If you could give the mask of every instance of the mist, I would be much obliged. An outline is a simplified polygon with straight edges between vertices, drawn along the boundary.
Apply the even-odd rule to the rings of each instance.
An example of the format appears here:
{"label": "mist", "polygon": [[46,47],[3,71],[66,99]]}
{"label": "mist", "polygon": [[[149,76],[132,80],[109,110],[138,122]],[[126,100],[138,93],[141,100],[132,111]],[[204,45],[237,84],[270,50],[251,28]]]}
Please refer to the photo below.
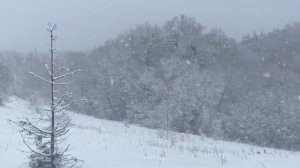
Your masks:
{"label": "mist", "polygon": [[154,25],[162,25],[167,20],[177,15],[183,14],[194,17],[203,25],[207,28],[212,28],[217,27],[222,29],[230,36],[238,40],[244,35],[255,31],[260,32],[268,32],[275,28],[280,28],[289,23],[299,21],[300,15],[300,1],[296,0],[249,0],[245,1],[235,0],[190,0],[186,1],[180,0],[120,0],[90,0],[86,1],[78,0],[45,0],[41,1],[35,0],[0,0],[0,50],[14,50],[23,52],[34,51],[48,51],[48,37],[45,31],[49,22],[57,23],[58,27],[57,36],[58,36],[57,47],[58,50],[87,50],[92,49],[102,44],[105,40],[113,38],[117,36],[122,32],[135,26],[147,22]]}

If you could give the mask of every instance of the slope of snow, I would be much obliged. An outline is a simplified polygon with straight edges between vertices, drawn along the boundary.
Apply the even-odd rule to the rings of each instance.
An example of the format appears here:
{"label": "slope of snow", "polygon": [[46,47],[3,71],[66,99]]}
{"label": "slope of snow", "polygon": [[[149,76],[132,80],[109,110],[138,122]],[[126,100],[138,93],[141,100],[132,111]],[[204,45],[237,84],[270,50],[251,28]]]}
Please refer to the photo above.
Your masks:
{"label": "slope of snow", "polygon": [[[85,161],[82,167],[89,168],[120,168],[124,167],[129,168],[192,168],[286,168],[299,168],[300,162],[300,153],[266,148],[262,148],[249,145],[213,140],[205,137],[176,133],[169,133],[167,138],[167,132],[157,130],[153,130],[111,121],[102,120],[87,116],[78,114],[70,113],[73,120],[73,126],[71,135],[69,138],[72,148],[71,154]],[[8,119],[15,120],[23,116],[35,115],[30,108],[27,102],[17,98],[13,98],[4,106],[0,108],[0,167],[7,168],[15,168],[26,167],[27,158],[25,153],[20,151],[28,151],[23,143],[16,126],[10,123]]]}

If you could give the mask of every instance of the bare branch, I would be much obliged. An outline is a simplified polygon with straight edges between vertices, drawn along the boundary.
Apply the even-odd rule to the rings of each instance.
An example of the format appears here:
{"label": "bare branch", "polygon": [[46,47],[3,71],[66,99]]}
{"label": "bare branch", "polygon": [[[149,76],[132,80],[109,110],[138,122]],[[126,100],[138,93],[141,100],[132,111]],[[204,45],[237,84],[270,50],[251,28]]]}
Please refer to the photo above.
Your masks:
{"label": "bare branch", "polygon": [[51,84],[51,81],[49,81],[39,76],[32,72],[29,73],[36,77],[45,82],[49,84]]}

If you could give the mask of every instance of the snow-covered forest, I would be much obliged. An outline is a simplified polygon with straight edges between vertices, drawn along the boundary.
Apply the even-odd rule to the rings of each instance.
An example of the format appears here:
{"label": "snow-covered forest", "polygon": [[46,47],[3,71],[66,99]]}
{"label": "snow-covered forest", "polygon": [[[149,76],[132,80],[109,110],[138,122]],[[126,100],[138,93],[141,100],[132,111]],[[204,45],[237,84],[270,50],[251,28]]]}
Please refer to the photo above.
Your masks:
{"label": "snow-covered forest", "polygon": [[[100,118],[133,123],[152,128],[167,129],[180,132],[202,135],[271,147],[300,150],[300,115],[299,111],[300,53],[298,45],[300,41],[300,24],[296,23],[289,25],[282,29],[278,29],[266,34],[259,34],[255,33],[245,36],[240,43],[229,37],[219,29],[207,30],[193,18],[181,15],[168,21],[162,28],[145,24],[127,31],[115,39],[107,41],[104,45],[86,53],[77,51],[58,53],[59,63],[74,70],[78,68],[82,70],[74,79],[72,86],[73,96],[87,98],[86,102],[73,106],[72,110]],[[43,65],[50,59],[45,54],[33,53],[25,54],[14,52],[1,52],[1,95],[16,95],[34,102],[41,101],[40,97],[47,98],[49,93],[44,84],[37,80],[29,72],[47,73]]]}
{"label": "snow-covered forest", "polygon": [[[275,27],[269,32],[255,31],[244,34],[240,40],[228,34],[221,28],[209,28],[195,17],[182,14],[168,19],[162,24],[141,23],[134,27],[125,30],[117,36],[98,44],[85,51],[79,49],[67,50],[57,50],[61,34],[57,37],[55,33],[60,31],[60,26],[57,28],[50,24],[50,51],[41,52],[37,50],[28,52],[9,50],[0,50],[0,155],[5,155],[7,162],[3,162],[7,168],[18,167],[24,162],[29,162],[28,166],[32,168],[58,168],[75,165],[79,167],[139,167],[190,167],[205,166],[209,168],[222,167],[259,167],[268,168],[299,165],[300,152],[300,22],[292,22],[282,27]],[[26,138],[33,140],[36,150],[31,148]],[[15,154],[19,162],[11,164]],[[22,152],[29,149],[30,155]],[[120,165],[112,162],[126,162]],[[46,108],[50,113],[41,112]],[[63,148],[58,148],[61,140]],[[49,162],[51,167],[43,166]],[[19,130],[21,136],[17,136]]]}

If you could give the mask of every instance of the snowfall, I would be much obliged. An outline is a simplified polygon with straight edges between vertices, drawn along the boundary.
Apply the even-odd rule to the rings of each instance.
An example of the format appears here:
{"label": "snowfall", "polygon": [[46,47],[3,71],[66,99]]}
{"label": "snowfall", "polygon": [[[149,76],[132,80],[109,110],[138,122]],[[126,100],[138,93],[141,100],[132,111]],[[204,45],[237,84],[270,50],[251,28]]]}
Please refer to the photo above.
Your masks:
{"label": "snowfall", "polygon": [[[83,160],[82,165],[83,168],[180,168],[300,168],[300,153],[288,151],[266,148],[231,142],[215,140],[203,136],[199,136],[156,130],[148,129],[124,123],[103,120],[79,114],[68,112],[73,121],[71,130],[71,134],[68,140],[72,147],[70,152],[73,156]],[[28,161],[27,154],[28,149],[24,144],[18,131],[18,127],[8,120],[18,120],[23,117],[36,115],[33,107],[27,101],[14,97],[8,100],[3,106],[0,106],[0,168],[26,168]]]}

